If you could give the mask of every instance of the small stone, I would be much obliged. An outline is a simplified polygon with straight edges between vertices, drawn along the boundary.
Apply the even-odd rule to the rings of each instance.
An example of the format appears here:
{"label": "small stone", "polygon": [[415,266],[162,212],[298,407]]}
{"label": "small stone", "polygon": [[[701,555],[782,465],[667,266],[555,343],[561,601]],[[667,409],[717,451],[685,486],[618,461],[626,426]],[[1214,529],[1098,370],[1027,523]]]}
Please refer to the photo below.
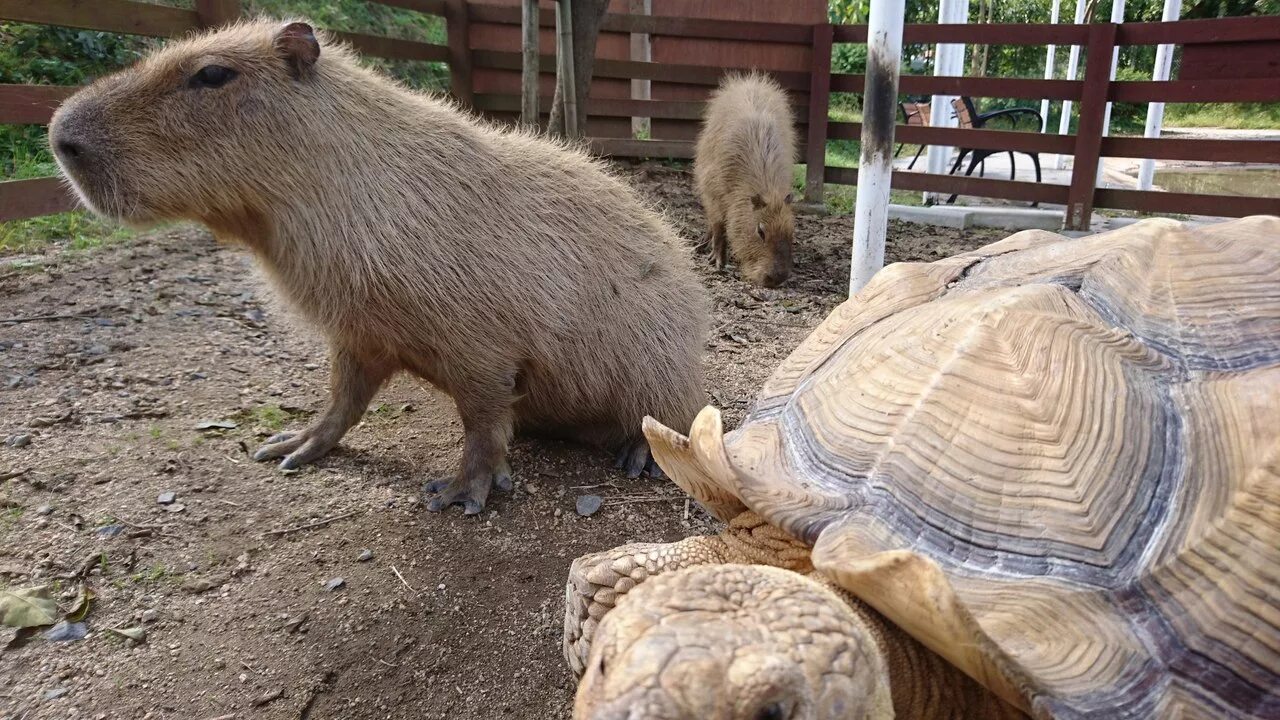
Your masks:
{"label": "small stone", "polygon": [[30,445],[31,440],[31,436],[26,434],[22,434],[20,435],[11,435],[6,438],[5,443],[8,447],[15,448],[22,448]]}
{"label": "small stone", "polygon": [[55,700],[69,694],[69,689],[65,687],[58,687],[50,690],[44,693],[44,699],[47,701]]}
{"label": "small stone", "polygon": [[157,503],[161,505],[170,505],[176,503],[177,496],[175,492],[169,491],[160,493],[157,497]]}
{"label": "small stone", "polygon": [[41,516],[47,516],[53,513],[54,508],[50,505],[44,504],[46,505],[41,505],[36,509],[36,513]]}
{"label": "small stone", "polygon": [[125,531],[125,526],[121,524],[112,524],[101,527],[96,530],[96,534],[100,537],[105,538],[115,537]]}
{"label": "small stone", "polygon": [[335,577],[324,583],[325,590],[332,592],[345,585],[345,579],[340,577]]}
{"label": "small stone", "polygon": [[600,508],[603,502],[603,498],[597,495],[584,495],[578,497],[575,505],[578,515],[588,517],[596,513]]}
{"label": "small stone", "polygon": [[163,509],[169,512],[174,513],[179,513],[185,511],[185,505],[180,503],[176,503],[172,504],[163,506]]}
{"label": "small stone", "polygon": [[43,637],[47,640],[55,642],[60,642],[75,641],[83,639],[88,634],[88,629],[86,623],[73,623],[64,620],[56,624],[44,633]]}
{"label": "small stone", "polygon": [[532,495],[537,493],[539,489],[536,483],[526,483],[525,488],[526,492]]}
{"label": "small stone", "polygon": [[441,591],[445,590],[446,589],[446,585],[444,583],[440,583],[442,584],[439,584],[437,589]]}
{"label": "small stone", "polygon": [[154,608],[150,608],[142,611],[140,618],[141,622],[149,624],[155,622],[158,618],[158,610]]}
{"label": "small stone", "polygon": [[363,549],[359,555],[357,559],[360,562],[366,562],[371,561],[374,557],[374,553],[369,549]]}
{"label": "small stone", "polygon": [[228,580],[224,577],[210,578],[205,578],[189,576],[182,582],[181,586],[184,591],[195,594],[203,593],[221,586]]}
{"label": "small stone", "polygon": [[309,614],[305,612],[287,619],[283,626],[286,631],[291,632],[297,632],[306,621],[308,620]]}

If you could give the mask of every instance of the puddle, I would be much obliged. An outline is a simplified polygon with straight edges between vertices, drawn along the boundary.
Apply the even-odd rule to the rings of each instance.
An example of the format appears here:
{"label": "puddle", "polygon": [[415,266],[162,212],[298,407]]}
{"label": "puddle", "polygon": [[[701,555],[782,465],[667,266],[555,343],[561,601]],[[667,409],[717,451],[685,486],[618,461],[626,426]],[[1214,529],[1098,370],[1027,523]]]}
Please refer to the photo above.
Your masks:
{"label": "puddle", "polygon": [[1280,167],[1269,167],[1201,168],[1182,168],[1156,169],[1153,183],[1169,192],[1256,197],[1275,197],[1280,186]]}

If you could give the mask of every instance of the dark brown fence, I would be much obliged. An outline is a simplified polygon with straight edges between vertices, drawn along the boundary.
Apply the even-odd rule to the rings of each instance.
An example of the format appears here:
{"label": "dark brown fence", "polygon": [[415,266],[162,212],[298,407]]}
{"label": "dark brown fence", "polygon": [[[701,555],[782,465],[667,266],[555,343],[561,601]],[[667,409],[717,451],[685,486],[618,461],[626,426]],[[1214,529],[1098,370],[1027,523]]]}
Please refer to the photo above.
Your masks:
{"label": "dark brown fence", "polygon": [[[902,76],[901,94],[1075,100],[1080,112],[1077,133],[1069,135],[899,125],[896,139],[907,143],[1073,155],[1072,182],[1066,185],[895,171],[894,188],[1066,205],[1068,227],[1085,227],[1094,207],[1215,215],[1280,214],[1280,197],[1256,198],[1094,188],[1101,157],[1260,163],[1280,163],[1280,142],[1103,137],[1103,114],[1107,102],[1280,102],[1280,73],[1274,65],[1280,49],[1280,17],[1255,17],[1168,23],[1065,25],[907,25],[904,42],[1084,46],[1086,73],[1081,80]],[[755,68],[771,73],[792,95],[808,165],[806,195],[820,198],[824,183],[855,184],[856,170],[825,166],[826,140],[860,138],[860,124],[829,120],[830,92],[862,93],[864,76],[831,73],[832,44],[866,42],[866,27],[824,25],[825,3],[818,0],[752,4],[751,13],[769,12],[770,21],[732,20],[739,11],[702,0],[652,0],[654,15],[610,14],[605,21],[590,99],[587,132],[594,150],[607,156],[690,158],[705,97],[726,72]],[[392,58],[449,62],[453,94],[496,119],[513,120],[519,115],[520,13],[518,0],[375,0],[383,4],[446,17],[448,46],[338,32],[363,53]],[[196,10],[175,9],[126,0],[0,0],[0,19],[169,37],[220,23],[239,15],[238,0],[196,0]],[[1113,47],[1157,44],[1183,45],[1183,68],[1178,79],[1165,82],[1109,81]],[[55,179],[0,182],[0,220],[20,219],[74,208],[74,203]],[[56,105],[75,88],[0,85],[0,123],[46,123]],[[541,97],[546,111],[553,89],[552,12],[541,9]],[[653,62],[627,60],[627,38],[634,32],[654,37]],[[630,80],[652,80],[652,100],[631,99]],[[631,117],[652,118],[650,136],[632,137]]]}
{"label": "dark brown fence", "polygon": [[[1085,230],[1094,207],[1170,213],[1195,213],[1218,216],[1280,213],[1280,191],[1276,197],[1245,197],[1095,188],[1098,167],[1102,157],[1146,158],[1191,161],[1280,163],[1280,141],[1103,137],[1104,114],[1107,102],[1280,102],[1280,17],[1252,17],[1158,23],[1067,25],[906,25],[903,43],[951,43],[1021,45],[1084,45],[1085,75],[1082,80],[901,76],[899,92],[908,95],[966,95],[972,97],[1071,100],[1079,104],[1079,120],[1076,135],[898,125],[895,140],[915,144],[1073,155],[1070,185],[894,171],[892,188],[1066,205],[1066,227]],[[1111,59],[1116,45],[1183,45],[1182,69],[1179,79],[1164,81],[1110,81]],[[810,146],[808,190],[821,192],[821,182],[856,184],[857,170],[831,167],[816,168],[825,158]],[[815,33],[815,58],[827,52],[826,42],[866,42],[865,26],[838,26]],[[860,75],[831,74],[829,80],[819,77],[830,63],[816,63],[813,85],[843,92],[862,92],[865,78]],[[826,136],[830,139],[859,139],[860,124],[829,122]],[[812,106],[810,124],[827,115],[828,108],[820,102]],[[1203,72],[1208,63],[1216,72]]]}

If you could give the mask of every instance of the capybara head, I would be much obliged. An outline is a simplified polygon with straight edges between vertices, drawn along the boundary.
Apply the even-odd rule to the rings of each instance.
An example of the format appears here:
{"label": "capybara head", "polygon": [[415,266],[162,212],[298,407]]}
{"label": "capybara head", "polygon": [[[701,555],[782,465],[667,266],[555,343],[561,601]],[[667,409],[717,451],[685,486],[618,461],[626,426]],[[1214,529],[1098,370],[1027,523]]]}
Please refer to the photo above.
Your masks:
{"label": "capybara head", "polygon": [[319,40],[306,22],[256,21],[174,43],[119,73],[100,79],[72,96],[56,112],[50,124],[50,142],[58,163],[85,203],[99,214],[136,224],[172,219],[195,219],[213,225],[257,208],[270,197],[286,195],[299,176],[293,169],[311,155],[307,129],[324,120],[324,103],[316,95],[312,76],[323,71]]}
{"label": "capybara head", "polygon": [[794,238],[794,218],[791,206],[793,199],[792,193],[773,193],[764,195],[758,194],[751,196],[749,213],[740,211],[730,216],[728,234],[733,253],[738,260],[742,275],[749,281],[768,287],[777,287],[787,280],[792,270],[792,253]]}

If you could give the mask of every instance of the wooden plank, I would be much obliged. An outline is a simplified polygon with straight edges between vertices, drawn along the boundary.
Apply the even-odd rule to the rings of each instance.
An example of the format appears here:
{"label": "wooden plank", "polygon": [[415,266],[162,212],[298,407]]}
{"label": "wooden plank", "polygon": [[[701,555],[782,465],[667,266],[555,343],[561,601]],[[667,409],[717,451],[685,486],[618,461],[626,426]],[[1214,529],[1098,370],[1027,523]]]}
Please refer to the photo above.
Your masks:
{"label": "wooden plank", "polygon": [[57,106],[80,88],[69,86],[45,86],[0,84],[0,124],[47,124]]}
{"label": "wooden plank", "polygon": [[[650,100],[635,100],[620,98],[588,98],[589,113],[594,116],[621,117],[644,117],[670,119],[700,120],[706,104],[702,102],[693,102]],[[486,111],[519,112],[521,101],[518,96],[499,94],[483,94],[475,96],[475,109]],[[550,97],[541,97],[539,112],[545,114],[549,112],[551,101]]]}
{"label": "wooden plank", "polygon": [[1255,163],[1280,163],[1280,141],[1258,140],[1231,140],[1127,137],[1109,137],[1102,140],[1101,154],[1106,157],[1146,158],[1186,161]]}
{"label": "wooden plank", "polygon": [[1252,215],[1280,215],[1280,197],[1261,198],[1253,197],[1109,189],[1098,189],[1096,193],[1095,202],[1097,206],[1118,209],[1177,214],[1199,214],[1223,217],[1242,217]]}
{"label": "wooden plank", "polygon": [[1189,44],[1183,45],[1178,80],[1197,80],[1271,78],[1280,76],[1280,40],[1239,42],[1204,44]]}
{"label": "wooden plank", "polygon": [[207,28],[216,28],[234,22],[240,18],[242,11],[240,0],[195,0],[195,9],[201,26]]}
{"label": "wooden plank", "polygon": [[[1067,199],[1068,186],[1033,182],[1001,180],[978,177],[895,171],[892,176],[891,187],[895,189],[1004,199],[1029,202],[1062,203]],[[826,167],[823,172],[826,182],[845,185],[857,185],[857,170],[853,168]]]}
{"label": "wooden plank", "polygon": [[1268,78],[1155,81],[1118,81],[1112,83],[1109,98],[1114,102],[1131,102],[1135,103],[1158,102],[1184,103],[1189,102],[1280,102],[1280,77],[1273,76]]}
{"label": "wooden plank", "polygon": [[835,43],[846,43],[865,44],[868,38],[867,25],[835,25],[833,28],[833,38]]}
{"label": "wooden plank", "polygon": [[[895,126],[895,141],[919,145],[937,145],[947,147],[1061,154],[1072,154],[1075,142],[1074,136],[997,130],[931,127],[899,124]],[[833,139],[860,140],[861,123],[832,122],[827,136]]]}
{"label": "wooden plank", "polygon": [[[596,59],[593,77],[610,78],[643,79],[701,85],[716,86],[724,74],[731,72],[745,72],[750,68],[724,68],[711,66]],[[483,51],[477,50],[472,53],[474,67],[509,70],[518,70],[522,67],[520,53],[497,51]],[[774,71],[763,71],[775,78],[785,89],[808,90],[808,72]],[[539,57],[540,72],[554,72],[555,64],[554,56],[544,54]]]}
{"label": "wooden plank", "polygon": [[1188,20],[1169,22],[1126,23],[1119,26],[1116,44],[1125,45],[1186,44],[1199,43],[1242,42],[1280,39],[1280,16],[1252,16],[1246,17]]}
{"label": "wooden plank", "polygon": [[1074,162],[1067,205],[1066,229],[1087,231],[1092,216],[1096,181],[1101,149],[1106,102],[1110,80],[1111,61],[1117,35],[1117,25],[1109,23],[1091,24],[1087,50],[1085,84],[1081,99],[1080,113],[1074,153]]}
{"label": "wooden plank", "polygon": [[590,141],[591,152],[599,155],[615,157],[688,159],[694,157],[694,143],[685,141],[655,140],[639,140],[627,138],[597,138]]}
{"label": "wooden plank", "polygon": [[384,5],[410,10],[431,15],[442,16],[446,16],[446,0],[369,0],[369,1]]}
{"label": "wooden plank", "polygon": [[0,182],[0,221],[19,220],[72,210],[79,206],[78,201],[65,187],[60,178],[37,178],[39,179],[17,180]]}
{"label": "wooden plank", "polygon": [[[988,78],[949,76],[926,76],[904,75],[900,77],[899,92],[904,95],[967,95],[971,97],[1022,98],[1069,100],[1079,100],[1083,85],[1082,81],[1030,79],[1024,78]],[[832,92],[862,93],[865,83],[864,75],[855,74],[832,74],[831,87]]]}
{"label": "wooden plank", "polygon": [[[604,18],[601,28],[603,32],[644,33],[678,37],[709,38],[807,45],[811,38],[811,26],[798,24],[757,22],[654,15],[634,15],[610,13]],[[470,4],[469,18],[476,23],[520,24],[521,19],[519,7]],[[539,17],[539,26],[554,27],[554,11],[542,8]]]}
{"label": "wooden plank", "polygon": [[362,54],[397,60],[409,60],[439,62],[447,62],[450,58],[450,49],[446,46],[407,40],[354,33],[328,30],[329,34],[342,41],[349,43]]}
{"label": "wooden plank", "polygon": [[5,20],[149,36],[164,37],[178,35],[201,25],[197,11],[156,5],[130,0],[0,0],[0,20]]}
{"label": "wooden plank", "polygon": [[954,43],[993,45],[1044,45],[1053,44],[1072,45],[1086,43],[1088,35],[1088,25],[1010,24],[907,24],[904,28],[904,43],[919,44]]}
{"label": "wooden plank", "polygon": [[825,164],[826,141],[828,132],[833,28],[829,23],[813,26],[812,38],[813,48],[809,92],[808,125],[806,165],[805,200],[812,203],[822,202],[824,197],[824,183],[823,168]]}
{"label": "wooden plank", "polygon": [[448,0],[446,11],[447,49],[447,59],[450,71],[450,91],[463,105],[469,105],[473,102],[474,88],[472,51],[470,49],[470,24],[466,0]]}

